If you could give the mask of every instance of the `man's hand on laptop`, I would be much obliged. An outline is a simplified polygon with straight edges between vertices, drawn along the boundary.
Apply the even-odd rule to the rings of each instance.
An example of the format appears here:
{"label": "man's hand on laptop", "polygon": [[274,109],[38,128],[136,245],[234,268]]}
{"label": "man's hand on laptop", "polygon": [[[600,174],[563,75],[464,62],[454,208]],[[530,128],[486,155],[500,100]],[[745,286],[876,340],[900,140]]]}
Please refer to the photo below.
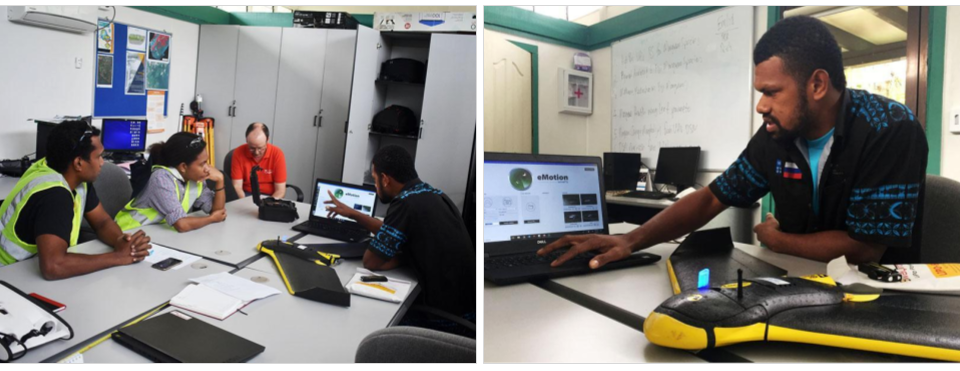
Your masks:
{"label": "man's hand on laptop", "polygon": [[344,217],[356,220],[355,213],[357,212],[354,208],[349,207],[341,202],[334,196],[332,192],[328,190],[328,194],[330,199],[324,202],[324,204],[334,206],[326,206],[326,211],[328,211],[327,218],[333,218],[338,215],[342,215]]}
{"label": "man's hand on laptop", "polygon": [[592,250],[598,250],[599,254],[592,258],[589,265],[592,269],[599,268],[612,261],[620,260],[628,257],[633,253],[629,242],[624,235],[613,236],[607,235],[592,234],[590,235],[567,235],[542,248],[536,252],[538,255],[542,256],[560,248],[570,247],[568,251],[551,263],[552,267],[560,266],[577,255]]}

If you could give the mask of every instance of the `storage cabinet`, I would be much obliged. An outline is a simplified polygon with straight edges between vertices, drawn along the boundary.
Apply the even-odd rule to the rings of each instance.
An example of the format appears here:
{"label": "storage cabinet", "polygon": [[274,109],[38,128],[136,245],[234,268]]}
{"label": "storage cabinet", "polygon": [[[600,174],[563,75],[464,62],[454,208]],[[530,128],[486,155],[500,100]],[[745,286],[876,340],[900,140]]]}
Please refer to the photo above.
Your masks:
{"label": "storage cabinet", "polygon": [[[369,169],[373,156],[380,147],[395,144],[407,149],[415,158],[415,164],[421,179],[442,190],[462,209],[465,201],[476,122],[476,39],[475,35],[379,32],[362,26],[358,28],[356,58],[342,177],[344,182],[373,184]],[[420,118],[420,132],[414,137],[382,135],[369,131],[374,114],[393,104],[407,106]],[[425,84],[377,83],[381,65],[384,61],[396,58],[413,58],[427,63]],[[386,212],[386,207],[379,207],[379,214]]]}
{"label": "storage cabinet", "polygon": [[349,108],[350,84],[352,80],[356,30],[344,30],[258,27],[202,25],[201,32],[197,92],[203,96],[205,115],[216,119],[215,150],[219,169],[230,165],[222,163],[227,153],[245,142],[245,130],[250,123],[262,122],[270,128],[272,143],[283,150],[287,163],[288,183],[301,187],[309,201],[313,196],[313,185],[316,178],[338,180],[341,174],[346,120]]}

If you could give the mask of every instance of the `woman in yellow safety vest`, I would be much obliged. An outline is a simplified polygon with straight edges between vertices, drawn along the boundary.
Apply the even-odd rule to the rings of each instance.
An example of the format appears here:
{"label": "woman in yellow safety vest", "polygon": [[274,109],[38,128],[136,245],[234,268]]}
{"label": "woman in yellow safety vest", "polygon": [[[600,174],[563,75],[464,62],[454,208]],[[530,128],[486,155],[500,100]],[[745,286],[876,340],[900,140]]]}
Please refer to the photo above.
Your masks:
{"label": "woman in yellow safety vest", "polygon": [[[177,132],[165,142],[156,143],[149,148],[150,159],[153,164],[150,180],[143,190],[117,214],[116,220],[121,229],[127,230],[150,224],[164,223],[180,232],[185,232],[201,228],[211,223],[222,222],[226,217],[225,206],[224,175],[215,168],[208,166],[208,152],[204,141],[201,136],[186,132]],[[191,211],[199,209],[208,214],[201,216],[187,216]],[[204,188],[204,182],[208,179],[215,182],[215,189]]]}

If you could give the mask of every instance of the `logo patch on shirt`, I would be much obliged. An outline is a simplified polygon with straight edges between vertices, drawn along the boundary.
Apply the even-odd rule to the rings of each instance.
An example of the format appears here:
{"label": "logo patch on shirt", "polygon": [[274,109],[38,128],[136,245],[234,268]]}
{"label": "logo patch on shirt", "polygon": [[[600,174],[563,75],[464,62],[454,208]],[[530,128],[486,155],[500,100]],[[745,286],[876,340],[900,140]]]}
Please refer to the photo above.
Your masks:
{"label": "logo patch on shirt", "polygon": [[790,162],[786,162],[783,174],[783,177],[789,179],[794,179],[798,180],[802,179],[802,172],[795,163]]}
{"label": "logo patch on shirt", "polygon": [[776,165],[776,174],[782,174],[783,170],[783,166],[782,161],[778,159]]}

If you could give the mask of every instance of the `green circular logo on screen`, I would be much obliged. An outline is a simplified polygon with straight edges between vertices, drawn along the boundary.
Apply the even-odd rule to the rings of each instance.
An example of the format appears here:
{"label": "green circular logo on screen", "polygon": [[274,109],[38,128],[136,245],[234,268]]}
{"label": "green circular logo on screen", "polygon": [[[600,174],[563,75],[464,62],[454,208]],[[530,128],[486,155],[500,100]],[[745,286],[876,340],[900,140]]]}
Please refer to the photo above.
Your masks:
{"label": "green circular logo on screen", "polygon": [[523,191],[529,189],[532,184],[532,175],[529,170],[521,168],[517,168],[510,171],[509,177],[511,185],[513,188],[519,191]]}
{"label": "green circular logo on screen", "polygon": [[338,199],[342,198],[343,194],[344,196],[344,191],[341,189],[336,189],[334,192],[334,196]]}

